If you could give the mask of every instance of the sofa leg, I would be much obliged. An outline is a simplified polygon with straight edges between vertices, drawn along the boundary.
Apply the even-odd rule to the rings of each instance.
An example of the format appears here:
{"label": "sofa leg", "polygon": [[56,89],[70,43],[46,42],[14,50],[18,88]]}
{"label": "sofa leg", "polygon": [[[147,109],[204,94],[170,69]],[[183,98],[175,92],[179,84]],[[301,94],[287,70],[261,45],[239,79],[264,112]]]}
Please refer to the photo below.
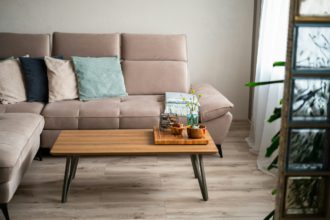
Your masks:
{"label": "sofa leg", "polygon": [[221,144],[217,144],[216,146],[217,146],[220,157],[223,158],[223,153]]}
{"label": "sofa leg", "polygon": [[0,207],[6,220],[10,220],[7,206],[7,203],[3,203],[5,204],[0,204]]}
{"label": "sofa leg", "polygon": [[40,161],[42,161],[43,160],[42,155],[42,151],[40,147],[34,159]]}

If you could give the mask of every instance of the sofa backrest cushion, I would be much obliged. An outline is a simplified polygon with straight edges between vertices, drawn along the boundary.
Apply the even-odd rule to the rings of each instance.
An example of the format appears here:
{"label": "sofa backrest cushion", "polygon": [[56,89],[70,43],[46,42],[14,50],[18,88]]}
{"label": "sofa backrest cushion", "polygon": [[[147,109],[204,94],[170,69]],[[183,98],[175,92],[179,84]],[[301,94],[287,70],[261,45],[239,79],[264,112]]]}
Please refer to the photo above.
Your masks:
{"label": "sofa backrest cushion", "polygon": [[72,56],[93,57],[109,57],[120,56],[120,35],[116,33],[113,34],[109,33],[105,34],[73,33],[65,33],[55,32],[53,35],[53,48],[52,55],[56,56],[60,55],[67,59]]}
{"label": "sofa backrest cushion", "polygon": [[0,33],[0,57],[8,57],[13,56],[17,57],[22,56],[28,54],[32,57],[41,57],[50,55],[50,34],[30,34],[8,33]]}
{"label": "sofa backrest cushion", "polygon": [[138,34],[122,34],[122,47],[123,71],[127,92],[131,95],[152,95],[163,94],[166,92],[188,92],[189,88],[189,82],[187,66],[187,58],[186,35],[160,35]]}
{"label": "sofa backrest cushion", "polygon": [[153,60],[160,61],[158,60],[167,61],[187,61],[186,35],[162,35],[140,34],[122,34],[122,55],[123,59],[128,60],[148,61]]}

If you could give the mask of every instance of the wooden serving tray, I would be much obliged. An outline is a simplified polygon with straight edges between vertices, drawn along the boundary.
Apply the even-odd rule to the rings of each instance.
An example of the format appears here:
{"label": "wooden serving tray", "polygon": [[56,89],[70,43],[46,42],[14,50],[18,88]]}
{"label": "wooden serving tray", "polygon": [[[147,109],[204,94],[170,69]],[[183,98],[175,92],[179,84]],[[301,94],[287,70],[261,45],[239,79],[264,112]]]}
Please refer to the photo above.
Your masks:
{"label": "wooden serving tray", "polygon": [[154,135],[154,144],[159,145],[206,145],[209,143],[208,136],[209,138],[209,134],[207,130],[206,133],[204,137],[200,139],[189,139],[187,133],[185,129],[182,134],[183,135],[178,135],[176,136],[171,134],[170,130],[162,131],[157,127],[154,127],[153,131]]}

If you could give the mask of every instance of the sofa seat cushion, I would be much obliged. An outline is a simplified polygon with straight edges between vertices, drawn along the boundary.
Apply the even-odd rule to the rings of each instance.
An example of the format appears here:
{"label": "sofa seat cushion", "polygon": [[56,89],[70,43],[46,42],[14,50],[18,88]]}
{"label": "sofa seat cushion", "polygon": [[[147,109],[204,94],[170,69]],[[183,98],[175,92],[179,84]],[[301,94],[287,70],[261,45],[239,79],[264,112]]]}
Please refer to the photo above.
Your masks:
{"label": "sofa seat cushion", "polygon": [[45,121],[45,129],[78,129],[78,121],[80,105],[83,103],[77,100],[70,100],[68,101],[61,101],[47,104],[42,112],[43,117],[44,115]]}
{"label": "sofa seat cushion", "polygon": [[[12,172],[15,168],[19,168],[21,164],[32,149],[33,148],[37,148],[39,145],[34,144],[37,137],[38,141],[44,125],[44,120],[42,116],[36,114],[26,113],[4,113],[0,115],[0,183],[10,180]],[[36,153],[37,150],[38,149],[33,149]]]}
{"label": "sofa seat cushion", "polygon": [[195,90],[197,95],[202,93],[202,96],[199,101],[200,103],[200,113],[201,121],[204,122],[212,120],[218,118],[222,116],[232,109],[234,106],[230,101],[217,90],[215,88],[208,84],[199,84],[191,86],[194,91]]}
{"label": "sofa seat cushion", "polygon": [[77,100],[65,101],[61,101],[47,104],[42,113],[45,119],[45,130],[52,130],[75,129],[107,129],[130,128],[151,128],[159,123],[159,116],[164,110],[164,95],[132,95],[134,96],[108,98],[108,99],[85,101],[85,102]]}
{"label": "sofa seat cushion", "polygon": [[125,129],[134,129],[151,128],[159,123],[159,117],[160,113],[164,112],[164,95],[136,95],[134,96],[130,96],[121,99],[120,108],[120,128]]}
{"label": "sofa seat cushion", "polygon": [[40,114],[42,110],[44,107],[44,103],[38,102],[22,102],[18,103],[5,105],[0,104],[0,113],[29,113]]}
{"label": "sofa seat cushion", "polygon": [[79,129],[119,129],[120,103],[120,98],[110,98],[108,99],[100,100],[96,100],[85,102],[81,102],[79,114],[79,119],[78,123]]}
{"label": "sofa seat cushion", "polygon": [[159,116],[159,115],[164,109],[164,96],[162,95],[133,95],[135,96],[130,96],[121,99],[120,110],[120,116],[123,117],[142,117]]}
{"label": "sofa seat cushion", "polygon": [[5,113],[6,109],[6,105],[4,105],[0,104],[0,113]]}
{"label": "sofa seat cushion", "polygon": [[45,129],[48,130],[76,129],[115,129],[119,128],[120,104],[120,98],[111,98],[107,99],[86,101],[85,102],[77,100],[65,101],[61,101],[47,104],[42,113],[45,119]]}

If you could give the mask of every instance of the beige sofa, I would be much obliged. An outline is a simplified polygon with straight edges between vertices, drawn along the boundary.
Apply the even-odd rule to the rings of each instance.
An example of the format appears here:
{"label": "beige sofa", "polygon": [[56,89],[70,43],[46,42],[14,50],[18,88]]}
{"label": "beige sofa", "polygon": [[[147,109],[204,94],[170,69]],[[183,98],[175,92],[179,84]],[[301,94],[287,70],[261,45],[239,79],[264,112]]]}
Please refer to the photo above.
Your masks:
{"label": "beige sofa", "polygon": [[[26,34],[0,33],[0,57],[21,56],[28,54],[32,57],[40,57],[52,55],[61,55],[68,59],[72,56],[91,56],[95,57],[116,56],[121,58],[126,88],[129,95],[125,97],[111,98],[100,100],[82,102],[78,100],[72,100],[49,103],[31,103],[25,102],[8,105],[0,105],[0,117],[5,119],[0,121],[0,132],[1,140],[6,140],[0,143],[0,206],[6,211],[6,205],[10,200],[19,184],[21,178],[31,162],[39,146],[39,136],[41,131],[41,148],[51,148],[61,130],[74,129],[130,129],[151,128],[159,123],[159,116],[164,110],[164,93],[168,91],[175,92],[187,92],[192,88],[199,94],[204,94],[200,100],[200,121],[206,125],[219,149],[219,153],[222,157],[221,146],[231,125],[232,115],[229,111],[234,106],[223,95],[209,84],[202,84],[190,85],[187,63],[186,35],[157,35],[135,34],[88,34],[54,33],[51,40],[51,36],[47,34]],[[10,130],[10,135],[6,136],[3,132],[7,132],[6,127]],[[27,118],[25,114],[16,113],[30,113]],[[14,132],[15,128],[18,132]]]}
{"label": "beige sofa", "polygon": [[233,117],[229,111],[234,105],[209,84],[190,85],[187,63],[186,35],[157,35],[135,34],[88,34],[66,33],[54,33],[50,43],[50,35],[44,34],[22,34],[0,33],[0,57],[11,56],[21,56],[27,54],[33,57],[39,57],[49,55],[61,55],[67,58],[74,56],[119,56],[121,59],[126,88],[129,96],[120,98],[112,98],[101,100],[84,102],[73,100],[50,103],[21,103],[10,105],[0,105],[0,112],[24,112],[40,114],[45,117],[45,126],[41,136],[41,148],[51,148],[60,131],[64,129],[128,129],[151,128],[159,123],[159,114],[164,111],[164,95],[165,91],[186,92],[191,88],[204,95],[200,100],[200,119],[208,128],[216,144],[220,147],[228,132]]}
{"label": "beige sofa", "polygon": [[39,148],[40,136],[44,126],[44,120],[42,116],[36,114],[26,113],[21,114],[15,113],[0,113],[0,206],[6,218],[9,219],[7,208],[7,204],[13,196],[24,174],[29,167]]}

